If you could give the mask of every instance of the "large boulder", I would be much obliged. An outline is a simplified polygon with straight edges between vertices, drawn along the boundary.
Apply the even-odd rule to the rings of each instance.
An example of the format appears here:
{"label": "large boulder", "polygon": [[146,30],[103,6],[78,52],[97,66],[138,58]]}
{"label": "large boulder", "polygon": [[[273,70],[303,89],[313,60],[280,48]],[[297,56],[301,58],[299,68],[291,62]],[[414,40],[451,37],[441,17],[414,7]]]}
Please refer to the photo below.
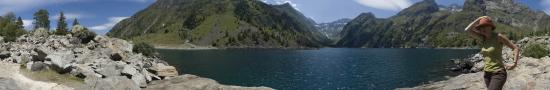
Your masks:
{"label": "large boulder", "polygon": [[178,76],[178,73],[175,67],[171,66],[167,66],[167,65],[160,63],[156,63],[158,64],[152,65],[154,66],[150,68],[153,73],[159,76],[164,77],[171,77]]}
{"label": "large boulder", "polygon": [[156,81],[151,82],[149,86],[143,89],[146,90],[274,90],[274,89],[266,87],[246,87],[236,86],[222,85],[215,81],[211,79],[199,77],[194,75],[186,74],[187,75],[183,75],[168,79]]}
{"label": "large boulder", "polygon": [[33,54],[32,57],[32,61],[42,61],[46,60],[46,55],[47,57],[46,51],[45,53],[42,49],[38,49],[36,48],[32,50],[37,54]]}
{"label": "large boulder", "polygon": [[46,70],[48,67],[48,65],[42,62],[38,62],[40,61],[36,62],[32,62],[30,70],[33,71],[39,71]]}
{"label": "large boulder", "polygon": [[94,69],[90,66],[87,65],[89,64],[77,64],[76,66],[75,64],[75,68],[71,71],[71,75],[72,74],[80,78],[98,77],[104,77],[101,74],[95,73]]}
{"label": "large boulder", "polygon": [[68,52],[59,52],[47,55],[45,59],[52,62],[51,69],[53,69],[57,71],[58,72],[63,73],[70,72],[71,68],[72,62],[76,60],[74,60],[74,55],[67,51]]}
{"label": "large boulder", "polygon": [[130,65],[125,65],[121,73],[121,74],[131,78],[135,83],[141,87],[146,87],[147,83],[146,85],[146,79],[144,75],[142,74],[132,66]]}
{"label": "large boulder", "polygon": [[111,62],[101,62],[103,63],[99,64],[99,68],[98,66],[96,70],[95,68],[95,71],[104,76],[108,77],[119,76],[121,75],[120,71],[115,63]]}
{"label": "large boulder", "polygon": [[0,59],[5,59],[9,57],[11,57],[11,53],[7,51],[4,51],[0,52]]}
{"label": "large boulder", "polygon": [[128,52],[132,52],[133,46],[134,45],[122,39],[112,38],[110,38],[107,43],[106,42],[108,48],[112,49],[114,51]]}
{"label": "large boulder", "polygon": [[113,76],[115,77],[100,78],[94,77],[90,77],[85,79],[85,84],[86,82],[87,86],[81,89],[87,90],[85,89],[94,90],[140,90],[140,88],[131,80],[123,76]]}

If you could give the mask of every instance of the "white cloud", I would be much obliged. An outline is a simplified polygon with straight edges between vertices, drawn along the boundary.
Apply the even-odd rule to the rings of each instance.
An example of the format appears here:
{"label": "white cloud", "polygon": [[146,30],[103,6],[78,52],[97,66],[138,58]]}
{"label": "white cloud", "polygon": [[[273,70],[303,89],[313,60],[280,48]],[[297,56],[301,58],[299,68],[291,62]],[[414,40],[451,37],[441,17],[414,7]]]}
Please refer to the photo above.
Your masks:
{"label": "white cloud", "polygon": [[358,3],[365,6],[380,9],[387,10],[398,11],[406,8],[413,4],[408,0],[354,0]]}
{"label": "white cloud", "polygon": [[23,27],[24,25],[25,29],[30,29],[34,27],[32,27],[33,23],[32,25],[33,21],[34,20],[27,19],[23,19],[25,20],[21,20],[23,21]]}
{"label": "white cloud", "polygon": [[543,0],[541,1],[541,5],[542,7],[544,12],[550,15],[550,0]]}
{"label": "white cloud", "polygon": [[14,11],[20,11],[27,10],[33,8],[41,7],[45,5],[55,4],[60,3],[64,3],[78,1],[80,0],[0,0],[0,14],[3,14],[7,12]]}
{"label": "white cloud", "polygon": [[[65,13],[64,11],[64,15],[66,19],[67,20],[71,20],[75,18],[79,19],[86,18],[89,16],[87,15],[76,13]],[[60,14],[58,12],[56,15],[52,16],[49,17],[52,18],[54,20],[55,20],[59,19]]]}
{"label": "white cloud", "polygon": [[141,2],[143,2],[141,3],[148,1],[146,0],[136,0],[134,1]]}
{"label": "white cloud", "polygon": [[111,30],[110,29],[119,22],[129,17],[110,17],[109,20],[109,22],[96,26],[90,27],[89,29],[97,31]]}
{"label": "white cloud", "polygon": [[[86,2],[93,1],[91,2],[98,1],[102,1],[100,0],[0,0],[0,15],[4,14],[11,11],[14,12],[22,11],[31,9],[36,8],[40,8],[48,5],[64,3],[77,2]],[[121,1],[134,2],[143,3],[148,2],[155,1],[157,0],[103,0],[106,1]]]}

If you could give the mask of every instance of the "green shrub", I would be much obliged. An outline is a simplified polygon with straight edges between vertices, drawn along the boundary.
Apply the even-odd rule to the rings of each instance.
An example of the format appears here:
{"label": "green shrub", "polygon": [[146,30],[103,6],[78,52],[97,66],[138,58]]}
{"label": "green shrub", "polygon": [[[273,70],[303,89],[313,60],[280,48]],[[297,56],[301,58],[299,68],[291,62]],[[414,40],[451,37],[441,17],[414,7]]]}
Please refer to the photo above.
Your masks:
{"label": "green shrub", "polygon": [[151,45],[147,43],[143,42],[138,42],[140,43],[136,43],[133,47],[133,52],[140,53],[141,53],[146,56],[150,57],[154,57],[158,56],[158,55],[154,47]]}
{"label": "green shrub", "polygon": [[82,43],[87,43],[94,39],[97,35],[95,32],[90,31],[86,29],[78,31],[77,30],[74,34],[74,37],[77,37],[80,41]]}
{"label": "green shrub", "polygon": [[21,18],[20,17],[16,18],[15,14],[12,12],[8,12],[6,15],[2,16],[0,16],[0,37],[1,35],[4,39],[4,41],[9,41],[7,42],[13,41],[20,36],[27,33],[23,26],[23,22]]}
{"label": "green shrub", "polygon": [[550,52],[550,51],[540,44],[530,44],[526,47],[525,48],[522,53],[524,53],[522,54],[528,57],[541,58],[548,55]]}

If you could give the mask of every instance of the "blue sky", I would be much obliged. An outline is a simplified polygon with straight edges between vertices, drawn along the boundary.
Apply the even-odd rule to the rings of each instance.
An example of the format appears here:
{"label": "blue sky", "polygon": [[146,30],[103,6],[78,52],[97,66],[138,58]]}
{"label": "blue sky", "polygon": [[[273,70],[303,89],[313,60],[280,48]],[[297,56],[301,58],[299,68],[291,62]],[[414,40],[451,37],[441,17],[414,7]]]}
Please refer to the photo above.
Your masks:
{"label": "blue sky", "polygon": [[[152,4],[156,0],[0,0],[0,16],[10,11],[14,12],[17,16],[21,16],[24,20],[26,26],[32,26],[32,17],[33,13],[42,8],[47,9],[50,13],[50,19],[52,28],[55,28],[57,17],[60,11],[64,11],[66,17],[69,24],[73,22],[73,18],[78,18],[80,23],[98,33],[103,34],[109,31],[113,25],[119,21],[128,17]],[[299,11],[308,17],[313,19],[319,23],[334,21],[343,18],[353,18],[364,12],[373,12],[376,17],[383,18],[389,17],[397,13],[401,10],[408,7],[413,4],[421,0],[259,0],[271,4],[278,4],[289,3]],[[550,0],[516,0],[536,10],[543,10],[550,14]],[[455,4],[462,5],[465,0],[436,0],[437,3],[441,5],[446,5]]]}

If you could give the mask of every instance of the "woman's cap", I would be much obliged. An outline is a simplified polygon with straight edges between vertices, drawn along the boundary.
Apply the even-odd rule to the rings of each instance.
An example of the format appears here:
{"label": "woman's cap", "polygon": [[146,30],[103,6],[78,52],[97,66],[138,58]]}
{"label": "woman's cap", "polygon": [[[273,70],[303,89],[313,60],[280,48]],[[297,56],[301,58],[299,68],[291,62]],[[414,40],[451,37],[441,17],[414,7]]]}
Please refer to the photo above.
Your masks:
{"label": "woman's cap", "polygon": [[492,27],[492,29],[493,31],[496,27],[492,21],[490,17],[486,16],[481,16],[483,17],[479,17],[481,18],[478,24],[477,26],[476,24],[476,28],[479,27],[484,26],[488,26]]}

